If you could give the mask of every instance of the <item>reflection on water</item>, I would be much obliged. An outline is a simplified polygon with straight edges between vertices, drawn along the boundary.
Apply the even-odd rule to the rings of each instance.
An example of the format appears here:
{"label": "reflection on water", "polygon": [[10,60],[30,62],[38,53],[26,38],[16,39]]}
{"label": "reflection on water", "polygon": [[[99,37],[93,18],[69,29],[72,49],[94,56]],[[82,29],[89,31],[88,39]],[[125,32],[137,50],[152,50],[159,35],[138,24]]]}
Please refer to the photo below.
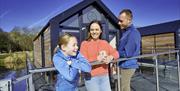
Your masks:
{"label": "reflection on water", "polygon": [[26,56],[25,52],[19,52],[17,53],[12,53],[0,54],[0,78],[3,78],[7,76],[10,72],[14,71],[19,72],[17,71],[21,71],[21,70],[26,68]]}
{"label": "reflection on water", "polygon": [[5,67],[5,69],[13,70],[17,71],[25,68],[26,67],[26,63],[25,62],[21,62],[17,63],[15,62],[11,63],[13,62],[10,62],[6,63],[4,67]]}

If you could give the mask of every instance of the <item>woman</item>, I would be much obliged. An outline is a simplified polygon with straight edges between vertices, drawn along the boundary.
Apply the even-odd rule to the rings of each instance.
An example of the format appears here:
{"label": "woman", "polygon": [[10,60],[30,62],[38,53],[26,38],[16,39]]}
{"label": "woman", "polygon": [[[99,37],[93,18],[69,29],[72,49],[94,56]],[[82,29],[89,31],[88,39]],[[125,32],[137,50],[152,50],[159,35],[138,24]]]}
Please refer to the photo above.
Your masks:
{"label": "woman", "polygon": [[84,41],[81,43],[80,52],[87,58],[89,62],[97,61],[104,62],[104,64],[103,64],[92,66],[91,77],[89,78],[85,77],[85,84],[88,91],[111,91],[109,78],[108,73],[108,64],[111,60],[116,59],[119,57],[118,51],[114,49],[113,48],[107,41],[101,39],[102,32],[102,26],[100,22],[95,20],[91,22],[88,28],[88,38]]}

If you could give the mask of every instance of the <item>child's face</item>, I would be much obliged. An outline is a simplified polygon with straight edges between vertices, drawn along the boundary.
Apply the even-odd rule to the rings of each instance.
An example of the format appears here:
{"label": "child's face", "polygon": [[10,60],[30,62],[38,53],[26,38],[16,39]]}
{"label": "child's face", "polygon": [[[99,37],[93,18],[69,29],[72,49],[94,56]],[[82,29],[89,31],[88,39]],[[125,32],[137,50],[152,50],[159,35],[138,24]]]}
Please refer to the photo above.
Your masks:
{"label": "child's face", "polygon": [[76,56],[77,50],[78,52],[77,39],[75,37],[71,37],[69,40],[68,44],[65,46],[64,47],[64,51],[67,55],[72,56]]}

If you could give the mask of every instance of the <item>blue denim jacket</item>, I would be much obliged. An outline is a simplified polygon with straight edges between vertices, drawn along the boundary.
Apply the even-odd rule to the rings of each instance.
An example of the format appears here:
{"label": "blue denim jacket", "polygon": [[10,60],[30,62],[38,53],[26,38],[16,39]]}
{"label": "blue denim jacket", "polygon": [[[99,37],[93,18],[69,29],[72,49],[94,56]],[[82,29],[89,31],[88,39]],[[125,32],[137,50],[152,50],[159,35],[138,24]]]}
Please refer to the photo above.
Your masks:
{"label": "blue denim jacket", "polygon": [[[84,72],[90,72],[91,70],[91,66],[88,62],[81,54],[81,53],[78,52],[77,56],[65,56],[59,48],[57,52],[58,53],[55,53],[53,57],[53,61],[54,65],[58,72],[57,80],[56,85],[56,91],[75,91],[77,88],[77,86],[79,78],[79,70],[83,71]],[[72,64],[70,65],[67,64],[67,60],[68,61],[71,60],[72,62]]]}
{"label": "blue denim jacket", "polygon": [[[136,56],[138,56],[140,53],[141,37],[141,36],[138,30],[132,25],[131,25],[122,33],[122,37],[121,37],[118,51],[120,55],[120,58],[126,58]],[[126,60],[119,63],[119,66],[122,68],[128,68],[133,69],[138,68],[137,59],[133,59],[131,60]]]}

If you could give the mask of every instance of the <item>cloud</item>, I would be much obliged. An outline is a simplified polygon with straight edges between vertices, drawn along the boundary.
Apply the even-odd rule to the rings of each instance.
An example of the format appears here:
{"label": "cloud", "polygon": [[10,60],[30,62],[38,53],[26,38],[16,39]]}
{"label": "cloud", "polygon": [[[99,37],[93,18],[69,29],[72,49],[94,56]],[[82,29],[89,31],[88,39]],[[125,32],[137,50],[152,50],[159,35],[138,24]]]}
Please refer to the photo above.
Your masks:
{"label": "cloud", "polygon": [[9,12],[9,11],[10,10],[6,11],[1,14],[0,15],[0,19],[7,15]]}

